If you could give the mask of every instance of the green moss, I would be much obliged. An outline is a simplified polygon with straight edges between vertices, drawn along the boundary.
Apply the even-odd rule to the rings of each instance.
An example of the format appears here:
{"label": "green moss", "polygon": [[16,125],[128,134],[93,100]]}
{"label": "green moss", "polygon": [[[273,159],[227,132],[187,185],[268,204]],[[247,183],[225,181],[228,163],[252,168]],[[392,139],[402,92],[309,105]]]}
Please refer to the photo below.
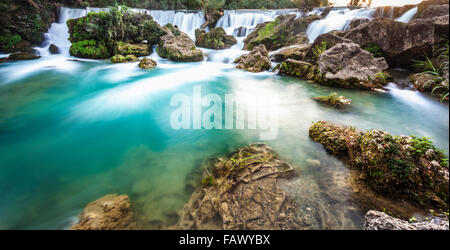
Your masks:
{"label": "green moss", "polygon": [[367,51],[371,53],[375,57],[383,57],[384,55],[379,46],[373,43],[367,43],[369,44],[365,44],[362,48]]}
{"label": "green moss", "polygon": [[22,41],[22,37],[20,35],[16,34],[14,35],[0,35],[0,50],[3,50],[15,48],[16,45]]}
{"label": "green moss", "polygon": [[70,54],[73,56],[84,58],[97,59],[102,59],[110,57],[110,54],[107,47],[106,47],[104,43],[98,43],[97,41],[93,40],[86,40],[82,41],[73,43],[70,49]]}

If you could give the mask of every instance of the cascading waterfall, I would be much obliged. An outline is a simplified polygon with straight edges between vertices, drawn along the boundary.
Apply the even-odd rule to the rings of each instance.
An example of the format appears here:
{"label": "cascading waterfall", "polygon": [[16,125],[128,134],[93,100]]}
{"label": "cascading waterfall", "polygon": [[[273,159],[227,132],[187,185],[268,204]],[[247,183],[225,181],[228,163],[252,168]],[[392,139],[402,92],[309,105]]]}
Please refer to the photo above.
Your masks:
{"label": "cascading waterfall", "polygon": [[199,28],[205,21],[204,16],[202,11],[195,12],[173,11],[151,10],[146,12],[154,18],[154,20],[157,21],[160,25],[164,25],[170,23],[177,26],[181,30],[187,34],[192,38],[196,37],[195,36],[195,29]]}
{"label": "cascading waterfall", "polygon": [[315,21],[309,25],[306,32],[311,43],[320,35],[328,32],[334,30],[343,30],[350,21],[354,19],[363,18],[372,18],[375,11],[375,9],[365,8],[359,9],[341,9],[331,10],[329,14],[323,19]]}
{"label": "cascading waterfall", "polygon": [[407,11],[398,18],[397,17],[396,21],[407,23],[416,15],[418,8],[419,7],[415,7]]}

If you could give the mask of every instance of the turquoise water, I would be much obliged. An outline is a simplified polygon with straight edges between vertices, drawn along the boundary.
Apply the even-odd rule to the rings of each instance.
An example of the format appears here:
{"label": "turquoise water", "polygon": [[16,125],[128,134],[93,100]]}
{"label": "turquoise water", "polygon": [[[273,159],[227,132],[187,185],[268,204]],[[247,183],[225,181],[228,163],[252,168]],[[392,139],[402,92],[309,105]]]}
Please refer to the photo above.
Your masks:
{"label": "turquoise water", "polygon": [[[289,190],[298,195],[299,207],[308,206],[324,210],[317,213],[322,222],[312,224],[310,228],[359,228],[364,212],[352,203],[350,194],[346,205],[334,203],[323,194],[330,187],[319,182],[330,172],[322,173],[307,164],[307,160],[318,159],[322,162],[322,168],[346,170],[345,166],[308,138],[308,129],[313,121],[327,120],[364,129],[384,129],[394,134],[430,136],[438,147],[449,150],[449,106],[416,92],[393,87],[386,93],[380,93],[335,89],[300,80],[267,73],[253,74],[234,69],[232,64],[208,61],[196,63],[172,63],[152,55],[159,62],[156,69],[147,71],[139,69],[136,63],[113,65],[106,61],[76,61],[60,56],[52,56],[28,62],[0,63],[0,229],[63,229],[68,227],[87,203],[109,193],[124,193],[130,196],[140,224],[145,228],[159,228],[170,225],[176,218],[172,215],[180,210],[189,198],[192,191],[187,185],[195,180],[194,175],[208,159],[226,154],[249,143],[260,141],[258,130],[205,130],[173,130],[170,125],[170,115],[177,108],[170,105],[171,96],[181,93],[192,96],[193,86],[200,86],[203,94],[213,93],[223,97],[230,93],[241,99],[257,96],[263,90],[279,97],[279,126],[277,139],[265,141],[285,160],[293,164],[299,172],[298,180],[303,184],[305,193]],[[352,99],[352,109],[336,110],[322,106],[311,100],[314,96],[326,94],[335,91]],[[342,215],[324,225],[323,214]]]}

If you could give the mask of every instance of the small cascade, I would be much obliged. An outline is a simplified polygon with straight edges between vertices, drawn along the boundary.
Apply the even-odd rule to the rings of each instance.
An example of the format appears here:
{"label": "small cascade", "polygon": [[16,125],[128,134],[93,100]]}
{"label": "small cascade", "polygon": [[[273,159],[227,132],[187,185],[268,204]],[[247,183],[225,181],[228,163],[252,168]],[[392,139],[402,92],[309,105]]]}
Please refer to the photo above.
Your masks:
{"label": "small cascade", "polygon": [[[273,21],[278,14],[274,11],[243,11],[229,10],[225,10],[224,14],[219,20],[216,25],[216,27],[221,27],[225,30],[227,34],[232,34],[239,28],[243,27],[247,32],[256,26],[257,24],[269,21]],[[245,37],[248,33],[243,36]]]}
{"label": "small cascade", "polygon": [[416,15],[418,8],[419,7],[415,7],[411,9],[402,14],[399,18],[396,19],[396,21],[407,23]]}
{"label": "small cascade", "polygon": [[365,18],[372,18],[375,12],[375,9],[367,8],[353,9],[344,9],[337,9],[331,10],[329,14],[323,19],[315,21],[309,25],[306,32],[311,43],[320,35],[329,32],[333,30],[344,30],[346,26],[350,21],[354,19]]}
{"label": "small cascade", "polygon": [[66,21],[73,18],[78,18],[84,16],[89,12],[85,9],[77,9],[61,7],[59,14],[59,18],[58,22],[52,23],[47,33],[44,34],[46,39],[42,47],[36,48],[40,56],[46,56],[50,55],[49,47],[52,43],[58,47],[59,51],[62,55],[69,56],[69,51],[71,44],[69,40],[69,35],[67,26]]}
{"label": "small cascade", "polygon": [[195,29],[199,28],[205,21],[205,19],[202,11],[195,12],[173,11],[150,10],[146,13],[151,15],[154,19],[156,21],[161,25],[166,25],[164,24],[170,23],[177,26],[181,30],[186,33],[192,38],[196,37],[195,36]]}

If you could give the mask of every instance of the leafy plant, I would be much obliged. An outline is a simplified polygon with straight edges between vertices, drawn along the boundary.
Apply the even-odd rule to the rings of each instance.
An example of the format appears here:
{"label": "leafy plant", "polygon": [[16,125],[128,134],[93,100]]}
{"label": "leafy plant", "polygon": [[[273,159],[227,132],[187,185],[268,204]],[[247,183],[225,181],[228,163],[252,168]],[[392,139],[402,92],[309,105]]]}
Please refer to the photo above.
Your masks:
{"label": "leafy plant", "polygon": [[321,45],[317,45],[312,49],[313,53],[313,57],[315,60],[319,60],[318,59],[323,52],[327,49],[327,45],[326,41],[324,41],[319,44]]}
{"label": "leafy plant", "polygon": [[364,44],[363,49],[369,52],[375,57],[383,57],[383,54],[381,50],[378,45],[377,45],[373,43],[369,43],[365,45]]}

